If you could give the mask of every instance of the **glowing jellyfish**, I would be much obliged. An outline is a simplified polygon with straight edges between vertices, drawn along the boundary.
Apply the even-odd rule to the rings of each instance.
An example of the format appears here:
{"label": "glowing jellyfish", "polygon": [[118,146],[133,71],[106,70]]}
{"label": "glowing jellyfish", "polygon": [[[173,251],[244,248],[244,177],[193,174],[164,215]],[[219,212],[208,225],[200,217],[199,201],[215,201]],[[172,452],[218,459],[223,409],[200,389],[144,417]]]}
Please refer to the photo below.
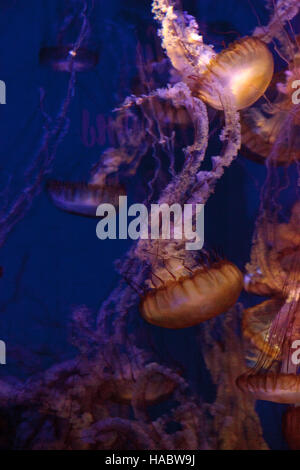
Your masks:
{"label": "glowing jellyfish", "polygon": [[143,318],[150,323],[159,326],[167,328],[183,328],[193,326],[210,319],[228,310],[237,300],[242,289],[243,282],[243,278],[241,273],[237,267],[231,263],[225,261],[216,263],[207,268],[201,267],[189,273],[189,275],[182,276],[180,271],[173,270],[171,273],[174,279],[165,282],[155,272],[152,277],[152,281],[157,287],[146,294],[142,299],[140,307]]}
{"label": "glowing jellyfish", "polygon": [[174,9],[173,2],[165,0],[156,0],[152,3],[155,16],[162,25],[160,34],[163,39],[162,43],[175,69],[180,73],[183,80],[192,90],[194,95],[199,97],[216,109],[224,109],[223,99],[227,95],[231,95],[236,109],[242,109],[250,106],[254,103],[263,95],[270,83],[274,72],[274,66],[273,57],[265,43],[257,38],[246,37],[234,43],[227,49],[218,54],[214,52],[213,47],[204,44],[203,38],[199,33],[199,29],[195,19],[189,15]]}
{"label": "glowing jellyfish", "polygon": [[237,379],[237,386],[243,391],[251,394],[258,400],[270,401],[285,404],[289,404],[298,403],[300,400],[300,376],[293,374],[289,374],[269,372],[270,373],[263,374],[243,375]]}
{"label": "glowing jellyfish", "polygon": [[197,80],[193,89],[194,93],[214,108],[221,110],[223,109],[222,98],[223,94],[231,93],[233,95],[236,108],[240,110],[249,107],[254,103],[264,94],[270,83],[273,76],[274,68],[273,56],[263,42],[256,38],[247,37],[233,43],[229,48],[221,52],[208,63],[206,72]]}
{"label": "glowing jellyfish", "polygon": [[[90,27],[90,12],[88,9],[87,4],[76,1],[66,2],[63,21],[58,33],[57,45],[53,46],[46,46],[41,48],[39,55],[39,60],[41,65],[48,66],[56,71],[63,72],[80,72],[88,70],[96,66],[99,59],[97,51],[93,51],[86,45],[91,32]],[[79,34],[74,40],[74,31],[78,24],[79,20],[81,23]]]}
{"label": "glowing jellyfish", "polygon": [[275,39],[277,52],[287,65],[284,72],[280,72],[275,75],[270,88],[270,92],[265,102],[242,113],[242,151],[245,156],[257,161],[263,162],[267,159],[276,165],[288,165],[300,159],[300,106],[294,98],[296,92],[295,88],[300,78],[300,61],[299,38],[293,30],[289,31],[284,29],[284,23],[296,16],[299,10],[299,3],[291,0],[287,2],[278,1],[273,15],[268,26],[263,28],[257,28],[254,35],[265,42],[270,42]]}
{"label": "glowing jellyfish", "polygon": [[[267,215],[263,216],[257,227],[251,253],[251,261],[246,265],[247,273],[244,280],[244,286],[246,291],[255,295],[285,297],[287,279],[292,278],[300,283],[299,259],[300,248],[299,223],[300,203],[296,202],[292,208],[290,218],[288,223],[268,222]],[[272,199],[272,195],[267,192],[267,197]]]}

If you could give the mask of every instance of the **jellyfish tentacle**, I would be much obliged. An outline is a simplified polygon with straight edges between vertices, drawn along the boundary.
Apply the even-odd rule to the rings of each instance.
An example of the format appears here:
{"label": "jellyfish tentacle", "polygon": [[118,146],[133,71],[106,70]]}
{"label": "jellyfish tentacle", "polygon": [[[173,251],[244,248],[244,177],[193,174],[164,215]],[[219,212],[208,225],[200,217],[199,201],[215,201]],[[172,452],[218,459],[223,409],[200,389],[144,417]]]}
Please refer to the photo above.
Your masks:
{"label": "jellyfish tentacle", "polygon": [[173,66],[186,78],[196,73],[198,76],[206,70],[206,66],[215,54],[212,46],[204,45],[203,38],[199,33],[199,28],[195,19],[190,15],[184,12],[179,11],[173,1],[165,0],[154,0],[152,4],[152,10],[154,14],[154,18],[161,23],[161,29],[158,33],[162,39],[162,45],[171,61]]}

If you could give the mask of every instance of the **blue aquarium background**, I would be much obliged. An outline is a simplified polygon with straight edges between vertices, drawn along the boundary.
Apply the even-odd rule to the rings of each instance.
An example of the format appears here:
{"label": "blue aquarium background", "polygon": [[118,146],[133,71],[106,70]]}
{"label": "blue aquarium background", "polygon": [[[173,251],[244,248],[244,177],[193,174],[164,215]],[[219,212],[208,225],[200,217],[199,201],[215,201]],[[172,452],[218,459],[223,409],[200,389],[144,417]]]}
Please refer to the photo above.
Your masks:
{"label": "blue aquarium background", "polygon": [[[96,219],[78,216],[58,210],[52,202],[46,189],[47,180],[88,181],[91,168],[98,161],[103,150],[111,144],[110,121],[114,115],[113,111],[130,93],[135,93],[138,73],[137,66],[137,47],[159,46],[155,23],[152,17],[150,0],[96,0],[90,18],[89,45],[99,56],[98,65],[90,70],[77,73],[72,92],[74,96],[68,111],[68,131],[61,138],[52,163],[38,193],[20,219],[8,233],[0,253],[0,264],[3,268],[0,295],[0,338],[7,344],[7,364],[0,367],[1,377],[16,377],[23,381],[53,365],[75,357],[78,351],[69,341],[72,309],[85,304],[91,312],[96,312],[120,279],[113,263],[125,254],[132,242],[128,240],[99,240],[96,236]],[[49,116],[56,116],[66,95],[70,74],[66,72],[57,72],[39,62],[40,48],[56,44],[58,29],[64,18],[67,1],[55,0],[0,0],[0,79],[6,83],[7,105],[0,105],[0,155],[2,200],[5,200],[5,188],[9,186],[9,197],[17,197],[24,189],[24,175],[40,148],[48,123],[43,111]],[[249,258],[252,237],[260,202],[260,190],[266,175],[265,167],[240,155],[227,170],[205,208],[205,239],[209,246],[218,248],[242,270]],[[237,38],[251,33],[257,25],[258,17],[263,24],[268,20],[263,0],[187,0],[182,3],[185,9],[195,16],[205,31],[207,40],[220,49]],[[211,403],[214,399],[214,391],[198,344],[193,340],[195,329],[171,331],[149,326],[161,358],[169,357],[183,371],[193,391]],[[286,406],[260,401],[255,405],[261,421],[265,441],[271,449],[287,449],[281,431],[281,418]],[[137,178],[126,182],[129,198],[133,201],[140,184]],[[258,299],[243,292],[240,301],[246,306],[254,305]],[[143,163],[146,172],[148,163],[146,159]],[[214,137],[217,146],[218,133]]]}

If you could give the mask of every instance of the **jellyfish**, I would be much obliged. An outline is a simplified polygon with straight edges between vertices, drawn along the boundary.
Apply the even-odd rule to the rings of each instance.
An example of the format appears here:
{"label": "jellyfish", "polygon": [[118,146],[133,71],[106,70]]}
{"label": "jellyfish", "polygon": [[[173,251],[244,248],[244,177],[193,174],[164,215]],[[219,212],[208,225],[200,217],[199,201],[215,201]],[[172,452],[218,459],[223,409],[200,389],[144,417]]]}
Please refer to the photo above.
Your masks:
{"label": "jellyfish", "polygon": [[280,223],[273,219],[269,219],[267,211],[259,220],[254,237],[251,253],[251,261],[246,266],[246,274],[244,280],[244,286],[246,291],[257,295],[282,297],[286,291],[285,286],[288,276],[292,272],[295,279],[300,280],[299,275],[298,267],[295,261],[300,250],[299,225],[299,212],[300,206],[297,200],[292,207],[289,221]]}
{"label": "jellyfish", "polygon": [[[125,110],[135,105],[141,105],[155,97],[170,100],[178,106],[184,107],[194,114],[192,121],[195,129],[195,142],[184,150],[186,159],[179,175],[162,192],[157,203],[171,205],[175,203],[191,202],[204,204],[213,192],[217,181],[236,156],[240,145],[240,128],[237,110],[251,105],[264,93],[272,78],[274,69],[273,58],[266,45],[257,38],[244,38],[217,55],[211,46],[205,45],[194,18],[175,9],[172,2],[155,0],[152,5],[155,17],[161,24],[160,34],[163,47],[182,81],[167,89],[160,89],[139,97],[130,96],[121,109]],[[150,259],[150,276],[145,283],[152,288],[141,298],[140,309],[143,317],[151,323],[169,327],[191,326],[221,313],[234,304],[241,290],[241,275],[239,269],[226,261],[210,266],[205,274],[201,265],[193,271],[193,256],[185,255],[183,247],[184,241],[140,241],[135,252],[136,257],[144,261]],[[208,138],[208,119],[204,102],[217,109],[222,109],[225,114],[225,127],[221,135],[224,146],[220,156],[212,157],[212,171],[201,171],[200,167],[205,155]],[[210,289],[211,298],[206,292],[205,299],[210,301],[208,306],[199,292],[205,285]],[[208,282],[208,278],[214,278],[214,282]]]}
{"label": "jellyfish", "polygon": [[300,156],[299,124],[300,120],[300,106],[293,103],[292,96],[295,90],[292,88],[292,84],[300,78],[300,71],[299,64],[297,67],[293,64],[291,68],[286,74],[285,82],[281,84],[279,77],[277,77],[277,96],[272,103],[270,100],[259,108],[254,107],[242,113],[242,141],[245,155],[256,160],[263,162],[267,160],[274,162],[276,165],[281,164],[288,165],[299,160]]}
{"label": "jellyfish", "polygon": [[156,19],[161,22],[161,30],[162,44],[174,67],[182,76],[182,80],[190,86],[194,95],[199,97],[216,109],[222,110],[224,106],[222,100],[224,95],[232,94],[234,106],[239,110],[250,106],[262,96],[268,87],[273,76],[274,67],[273,56],[265,44],[259,38],[246,37],[236,42],[218,54],[214,51],[213,47],[204,44],[203,37],[199,33],[199,29],[195,19],[189,15],[176,10],[171,2],[167,0],[154,0],[153,9]]}
{"label": "jellyfish", "polygon": [[[265,102],[260,102],[259,105],[246,110],[241,113],[242,133],[242,152],[245,156],[262,163],[267,162],[274,165],[289,165],[300,160],[300,153],[299,126],[300,112],[299,105],[293,101],[293,95],[295,91],[294,84],[298,82],[300,76],[299,47],[299,38],[293,30],[289,21],[299,13],[299,3],[292,0],[287,2],[278,1],[273,15],[268,26],[257,28],[253,35],[266,43],[273,41],[275,45],[275,50],[286,65],[285,70],[275,73]],[[286,22],[290,30],[283,29]]]}
{"label": "jellyfish", "polygon": [[[289,404],[299,403],[300,397],[300,377],[298,373],[298,368],[293,355],[294,342],[298,340],[300,330],[299,319],[300,268],[299,222],[299,201],[293,205],[288,223],[276,223],[273,216],[273,223],[268,221],[269,212],[268,207],[262,206],[263,213],[258,224],[251,255],[251,263],[247,266],[248,272],[246,276],[246,289],[252,293],[268,296],[272,298],[245,311],[243,322],[244,335],[259,349],[255,365],[246,373],[237,378],[237,386],[243,391],[250,394],[257,399]],[[272,194],[268,193],[268,197],[272,198]]]}
{"label": "jellyfish", "polygon": [[126,194],[125,188],[121,185],[107,185],[103,186],[83,183],[68,183],[57,181],[50,181],[48,184],[48,191],[56,207],[67,212],[74,214],[91,217],[96,217],[96,212],[99,205],[105,203],[112,204],[117,208],[119,204],[119,197]]}
{"label": "jellyfish", "polygon": [[[45,46],[41,48],[39,55],[39,60],[41,65],[51,67],[53,70],[61,72],[80,72],[88,70],[95,67],[98,63],[99,55],[97,51],[89,49],[86,44],[90,35],[90,24],[89,19],[90,13],[87,2],[83,1],[74,1],[70,0],[67,6],[67,13],[63,21],[58,34],[58,44],[55,46]],[[73,35],[73,30],[76,26],[78,21],[82,21],[82,25],[80,34],[75,41],[71,39]]]}
{"label": "jellyfish", "polygon": [[[117,208],[119,204],[119,197],[127,194],[124,183],[120,179],[119,169],[122,165],[127,167],[127,170],[133,172],[134,162],[137,154],[143,155],[145,150],[141,150],[142,142],[142,135],[132,123],[133,127],[130,132],[136,131],[136,140],[132,150],[132,133],[130,138],[128,131],[123,129],[118,119],[114,126],[118,128],[119,144],[121,146],[114,148],[110,147],[103,152],[98,163],[92,167],[90,178],[88,182],[74,182],[49,180],[47,187],[48,192],[56,207],[64,211],[78,215],[96,217],[96,211],[98,206],[105,203],[112,204]],[[126,173],[124,173],[123,180],[126,180]]]}
{"label": "jellyfish", "polygon": [[[260,128],[257,132],[260,140],[251,139],[246,132],[246,138],[261,155],[266,157],[267,167],[267,177],[263,189],[259,215],[254,235],[250,262],[246,267],[245,287],[247,292],[267,296],[271,299],[245,311],[243,323],[245,336],[255,345],[258,351],[254,366],[238,377],[236,382],[241,391],[250,395],[255,399],[293,405],[298,405],[300,398],[300,379],[298,363],[294,355],[294,346],[298,340],[300,329],[300,294],[299,202],[297,184],[288,177],[281,181],[278,165],[283,162],[286,166],[296,163],[296,173],[298,156],[297,129],[299,108],[291,104],[291,81],[298,75],[297,42],[292,44],[282,28],[283,18],[279,22],[274,13],[268,28],[256,30],[256,34],[268,42],[275,37],[291,60],[285,84],[277,87],[281,95],[276,98],[274,102],[268,102],[262,109],[269,112],[270,118],[265,118],[258,109],[249,110],[245,113],[255,119]],[[284,16],[287,21],[298,13],[299,6],[292,2],[285,3],[279,1],[276,6],[278,14]],[[289,190],[288,196],[294,200],[288,220],[288,210],[283,204],[285,190]]]}
{"label": "jellyfish", "polygon": [[218,263],[212,263],[210,267],[202,266],[176,279],[177,270],[173,268],[171,272],[175,280],[164,282],[157,274],[153,275],[153,283],[156,287],[148,292],[142,299],[140,308],[143,318],[152,324],[169,328],[181,328],[193,326],[210,319],[226,311],[236,303],[242,289],[243,283],[243,276],[237,267],[232,263],[225,261],[221,261]]}
{"label": "jellyfish", "polygon": [[269,356],[275,356],[277,351],[277,346],[271,347],[269,346],[267,341],[269,329],[274,318],[281,307],[283,302],[281,299],[276,298],[272,298],[252,307],[247,309],[243,312],[242,325],[242,330],[244,339],[249,341],[256,349],[257,355],[262,352],[263,352]]}
{"label": "jellyfish", "polygon": [[235,107],[240,110],[247,108],[257,101],[264,93],[268,87],[273,77],[274,67],[273,57],[271,53],[263,42],[256,38],[247,37],[235,42],[211,60],[207,67],[207,71],[197,80],[193,88],[195,95],[200,97],[212,107],[219,110],[223,109],[222,102],[222,97],[219,90],[214,90],[214,83],[220,84],[225,93],[231,92],[234,97]]}

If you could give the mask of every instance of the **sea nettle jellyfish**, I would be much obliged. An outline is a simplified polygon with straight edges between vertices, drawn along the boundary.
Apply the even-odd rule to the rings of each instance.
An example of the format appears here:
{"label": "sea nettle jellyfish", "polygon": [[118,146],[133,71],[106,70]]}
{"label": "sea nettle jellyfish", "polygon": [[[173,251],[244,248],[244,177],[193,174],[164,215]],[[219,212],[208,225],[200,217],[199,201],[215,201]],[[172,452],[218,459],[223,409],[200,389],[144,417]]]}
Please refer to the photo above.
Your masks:
{"label": "sea nettle jellyfish", "polygon": [[102,186],[93,184],[79,183],[68,183],[57,181],[50,181],[48,184],[48,191],[55,206],[62,210],[73,214],[91,217],[96,217],[97,207],[101,204],[109,203],[114,205],[114,207],[118,207],[119,203],[119,197],[126,194],[125,188],[119,184]]}
{"label": "sea nettle jellyfish", "polygon": [[[276,30],[272,32],[270,25],[263,30],[259,28],[255,31],[255,36],[266,42],[275,41],[276,45],[275,49],[286,64],[286,69],[276,74],[268,91],[265,102],[248,110],[242,111],[242,152],[245,156],[262,163],[267,160],[274,165],[287,165],[300,160],[300,106],[296,97],[300,76],[300,51],[299,47],[300,41],[296,36],[289,22],[290,30],[284,30],[283,25],[283,20],[278,16],[276,24],[276,16],[282,2],[277,2],[274,16],[271,21],[276,26]],[[290,1],[294,8],[290,10],[289,20],[300,10],[296,2]]]}
{"label": "sea nettle jellyfish", "polygon": [[[212,257],[207,252],[203,251],[199,263],[194,260],[195,256],[187,253],[184,246],[187,241],[184,237],[177,241],[172,237],[168,240],[159,239],[150,241],[141,240],[134,252],[136,257],[144,261],[150,262],[150,276],[146,281],[146,286],[151,289],[142,296],[140,307],[141,314],[148,322],[158,326],[169,328],[181,328],[188,327],[198,324],[224,312],[235,303],[242,289],[242,275],[237,267],[230,262]],[[184,106],[192,118],[195,142],[185,149],[186,158],[182,170],[175,179],[171,181],[161,194],[158,202],[160,206],[166,203],[170,207],[177,203],[192,202],[204,203],[213,191],[216,181],[220,178],[224,171],[223,167],[229,165],[236,151],[238,138],[234,145],[232,121],[228,119],[227,124],[231,142],[224,145],[223,157],[213,157],[214,164],[212,172],[197,171],[204,157],[208,138],[208,131],[207,118],[204,105],[198,100],[192,96],[185,84],[179,84],[167,90],[158,90],[161,98],[172,100],[178,106]],[[142,98],[143,100],[152,99],[151,96]],[[128,107],[133,98],[125,103]],[[174,225],[170,233],[174,234]]]}
{"label": "sea nettle jellyfish", "polygon": [[[299,267],[296,262],[300,249],[299,223],[300,219],[300,203],[296,201],[291,210],[291,214],[288,222],[279,223],[273,218],[270,222],[267,213],[261,217],[257,227],[251,252],[251,261],[246,266],[246,273],[244,281],[245,290],[250,293],[258,295],[282,297],[285,295],[287,278],[293,277],[294,281],[300,282],[300,276]],[[272,200],[272,196],[267,193],[267,197]]]}
{"label": "sea nettle jellyfish", "polygon": [[[240,146],[240,132],[239,119],[236,109],[251,105],[263,94],[273,75],[273,59],[266,46],[259,39],[245,38],[217,56],[211,46],[206,46],[198,32],[198,26],[193,18],[174,9],[172,3],[165,1],[153,1],[153,10],[162,27],[160,32],[162,43],[174,67],[181,75],[182,83],[177,83],[173,88],[156,90],[148,96],[127,98],[122,108],[129,108],[133,105],[140,105],[156,97],[170,100],[178,106],[185,107],[190,115],[195,132],[195,142],[184,150],[185,161],[180,173],[165,188],[157,201],[160,205],[164,204],[205,203],[214,190],[215,184],[235,157]],[[181,328],[195,325],[225,311],[237,301],[242,286],[241,273],[237,267],[224,260],[212,263],[207,267],[193,263],[193,256],[184,253],[184,244],[187,240],[175,241],[156,240],[139,243],[135,253],[135,257],[147,262],[152,257],[149,276],[146,283],[152,290],[143,295],[140,308],[143,317],[151,323],[170,328]],[[203,101],[225,112],[225,127],[219,138],[224,145],[220,155],[212,157],[212,171],[198,171],[204,158],[208,140],[208,117]]]}
{"label": "sea nettle jellyfish", "polygon": [[[254,315],[259,316],[252,310],[252,320],[246,319],[246,324],[250,324],[252,331],[252,338],[258,345],[262,352],[259,356],[256,365],[244,375],[240,376],[237,380],[238,387],[243,391],[251,394],[257,399],[292,404],[300,402],[300,378],[297,359],[294,354],[298,344],[300,329],[300,282],[291,274],[287,279],[284,293],[285,301],[273,318],[264,339],[264,344],[261,343],[261,337],[253,335]],[[273,301],[272,305],[269,303],[259,307],[261,308],[269,319],[276,304]],[[299,270],[300,253],[296,258],[295,262]]]}
{"label": "sea nettle jellyfish", "polygon": [[140,308],[143,318],[152,324],[163,327],[177,329],[196,325],[212,318],[226,311],[235,304],[241,292],[243,283],[243,277],[239,269],[233,264],[227,261],[220,261],[206,265],[202,264],[198,268],[188,269],[171,259],[165,273],[161,270],[159,274],[153,272],[152,281],[153,288],[142,297]]}
{"label": "sea nettle jellyfish", "polygon": [[[98,63],[99,57],[98,52],[88,47],[87,43],[91,32],[89,19],[90,13],[87,3],[78,1],[67,1],[64,10],[64,16],[61,27],[58,32],[57,45],[53,46],[45,46],[41,48],[39,55],[39,60],[41,65],[51,67],[53,70],[61,72],[82,72],[95,67]],[[74,41],[74,31],[79,20],[83,21],[79,37]]]}
{"label": "sea nettle jellyfish", "polygon": [[252,105],[263,95],[270,83],[273,75],[274,67],[273,57],[265,43],[258,38],[246,37],[233,43],[230,47],[217,55],[212,46],[204,45],[203,38],[199,33],[199,29],[195,19],[189,15],[174,9],[173,2],[166,0],[156,0],[152,3],[155,16],[161,23],[162,27],[160,33],[163,45],[174,67],[180,74],[183,81],[187,83],[195,96],[199,97],[214,108],[220,110],[224,108],[223,100],[225,95],[231,94],[236,109],[243,109]]}
{"label": "sea nettle jellyfish", "polygon": [[[194,93],[214,108],[219,110],[223,109],[222,100],[222,94],[220,97],[220,85],[226,95],[229,90],[234,97],[236,108],[240,110],[249,107],[254,103],[264,94],[270,83],[273,76],[274,68],[273,56],[263,42],[256,38],[247,37],[233,43],[225,50],[215,56],[208,64],[206,72],[199,78],[193,88]],[[219,90],[214,87],[217,83]]]}

